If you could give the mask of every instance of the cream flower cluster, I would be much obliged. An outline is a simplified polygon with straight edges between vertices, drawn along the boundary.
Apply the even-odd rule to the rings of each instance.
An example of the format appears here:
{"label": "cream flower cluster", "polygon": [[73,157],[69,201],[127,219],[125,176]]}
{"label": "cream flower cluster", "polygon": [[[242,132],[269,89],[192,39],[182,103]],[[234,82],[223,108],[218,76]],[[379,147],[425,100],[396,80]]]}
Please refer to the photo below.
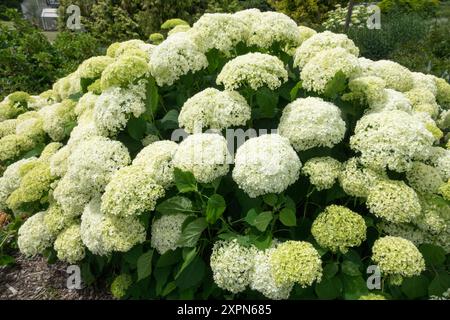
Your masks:
{"label": "cream flower cluster", "polygon": [[425,270],[425,263],[422,255],[418,249],[408,240],[398,237],[387,236],[377,239],[372,248],[372,260],[379,265],[378,266],[383,274],[389,276],[393,284],[400,285],[405,277],[411,277],[419,274]]}
{"label": "cream flower cluster", "polygon": [[346,253],[350,247],[355,247],[360,245],[366,238],[366,230],[367,228],[363,217],[347,208],[342,206],[334,205],[330,205],[322,212],[317,216],[312,225],[311,232],[318,244],[322,247],[329,249],[334,252],[341,251],[339,252]]}
{"label": "cream flower cluster", "polygon": [[400,172],[404,172],[410,168],[414,160],[420,160],[429,155],[431,146],[434,140],[433,136],[425,127],[422,121],[403,111],[394,110],[396,111],[385,111],[364,115],[357,123],[355,129],[355,133],[350,139],[350,144],[351,148],[361,153],[361,161],[368,166],[375,168],[383,168],[387,167],[392,170]]}
{"label": "cream flower cluster", "polygon": [[346,125],[341,116],[341,112],[339,108],[333,104],[325,101],[320,98],[312,97],[300,98],[292,102],[285,107],[279,123],[278,131],[280,135],[286,137],[297,151],[301,151],[316,147],[331,147],[340,142],[344,137],[346,129]]}
{"label": "cream flower cluster", "polygon": [[315,186],[318,191],[331,188],[334,184],[337,178],[339,177],[342,166],[340,162],[330,157],[316,157],[306,161],[302,169],[302,173],[308,176],[311,184]]}
{"label": "cream flower cluster", "polygon": [[108,56],[96,56],[86,60],[79,66],[78,71],[80,78],[87,78],[92,79],[99,78],[104,70],[107,66],[114,62],[114,59]]}
{"label": "cream flower cluster", "polygon": [[223,86],[228,90],[234,90],[244,86],[249,87],[254,90],[257,90],[261,87],[266,86],[272,90],[275,90],[288,80],[288,74],[282,62],[278,57],[266,54],[256,52],[239,56],[227,62],[217,77],[216,83]]}
{"label": "cream flower cluster", "polygon": [[205,55],[185,33],[177,33],[172,35],[155,48],[151,56],[151,62],[150,67],[152,76],[155,78],[159,86],[167,85],[171,85],[182,76],[191,72],[193,73],[202,70],[208,66],[208,61]]}
{"label": "cream flower cluster", "polygon": [[421,214],[421,206],[416,192],[402,181],[394,180],[381,180],[374,185],[369,191],[366,204],[371,213],[388,221],[398,223],[411,222]]}
{"label": "cream flower cluster", "polygon": [[212,49],[216,49],[225,53],[229,53],[241,42],[245,42],[249,34],[249,28],[242,20],[232,14],[220,13],[211,14],[207,13],[202,16],[198,21],[194,23],[193,27],[189,30],[189,34],[200,50],[206,52]]}
{"label": "cream flower cluster", "polygon": [[85,207],[81,217],[80,233],[82,241],[87,248],[93,253],[99,255],[105,255],[114,251],[125,252],[129,250],[135,245],[145,241],[146,235],[146,231],[143,225],[134,217],[121,217],[106,215],[101,212],[101,200],[93,198]]}
{"label": "cream flower cluster", "polygon": [[67,215],[76,216],[81,214],[85,205],[94,197],[101,194],[115,171],[124,166],[128,165],[131,161],[127,150],[119,141],[113,141],[103,137],[94,137],[79,144],[77,148],[71,153],[68,159],[68,166],[66,174],[59,182],[53,194],[54,197]]}
{"label": "cream flower cluster", "polygon": [[152,176],[144,170],[144,166],[132,165],[133,166],[124,167],[118,170],[111,178],[111,180],[105,188],[105,192],[102,196],[102,200],[101,209],[105,214],[119,216],[119,217],[136,216],[146,211],[153,211],[159,198],[163,197],[165,193],[164,188],[155,181]]}
{"label": "cream flower cluster", "polygon": [[383,79],[386,83],[386,87],[392,89],[402,92],[406,92],[412,89],[414,85],[414,82],[412,74],[408,69],[395,62],[387,60],[380,60],[370,64],[368,69],[368,73],[379,77]]}
{"label": "cream flower cluster", "polygon": [[150,175],[155,181],[157,183],[165,188],[170,187],[174,181],[174,167],[172,161],[178,146],[175,142],[166,140],[162,141],[156,141],[143,148],[137,155],[133,161],[133,165],[138,166],[142,166],[145,173]]}
{"label": "cream flower cluster", "polygon": [[238,148],[235,158],[235,166],[232,175],[234,180],[238,185],[242,189],[251,197],[272,193],[279,193],[283,191],[297,180],[300,173],[301,163],[299,158],[287,139],[277,134],[267,134],[259,137],[251,138]]}
{"label": "cream flower cluster", "polygon": [[139,57],[135,56],[122,56],[117,59],[112,63],[107,66],[102,73],[101,78],[101,85],[102,91],[110,87],[126,87],[140,79],[150,74],[150,69],[148,63],[143,59]]}
{"label": "cream flower cluster", "polygon": [[128,89],[113,87],[104,90],[100,96],[96,99],[95,106],[93,110],[94,123],[101,135],[108,136],[113,136],[124,129],[130,117],[133,116],[137,118],[146,111],[145,100],[145,81],[142,81],[137,84],[132,86]]}
{"label": "cream flower cluster", "polygon": [[181,236],[182,232],[182,226],[183,224],[189,216],[185,214],[166,214],[157,219],[153,221],[151,229],[151,246],[157,250],[159,254],[163,254],[170,250],[174,250],[181,246],[178,242]]}
{"label": "cream flower cluster", "polygon": [[444,182],[440,174],[437,169],[432,166],[425,164],[421,162],[413,162],[410,170],[406,172],[406,177],[410,186],[420,193],[438,193],[440,187]]}
{"label": "cream flower cluster", "polygon": [[183,171],[187,171],[192,173],[197,181],[203,183],[209,183],[219,177],[226,175],[229,171],[230,155],[228,151],[227,143],[224,137],[218,134],[212,133],[197,133],[189,136],[179,144],[172,161],[174,167]]}
{"label": "cream flower cluster", "polygon": [[251,109],[244,97],[235,91],[222,91],[212,88],[207,88],[187,100],[182,107],[178,120],[180,127],[184,128],[189,133],[196,133],[204,128],[216,129],[220,130],[234,126],[244,125],[251,117]]}
{"label": "cream flower cluster", "polygon": [[330,82],[340,71],[347,79],[360,72],[360,70],[357,57],[351,54],[345,49],[337,46],[336,48],[328,49],[321,51],[314,55],[304,66],[301,71],[300,76],[302,84],[305,89],[319,93],[323,93],[325,92]]}
{"label": "cream flower cluster", "polygon": [[48,231],[45,225],[44,220],[45,212],[39,212],[28,218],[24,223],[23,223],[18,232],[18,245],[20,252],[27,256],[32,256],[43,253],[44,250],[52,245],[54,238],[52,234]]}
{"label": "cream flower cluster", "polygon": [[83,259],[85,255],[85,248],[83,243],[82,243],[79,224],[73,224],[60,233],[56,239],[54,243],[54,249],[56,250],[58,259],[65,261],[72,264],[77,262]]}
{"label": "cream flower cluster", "polygon": [[251,279],[251,274],[254,263],[254,257],[257,249],[253,247],[245,247],[241,245],[235,239],[230,241],[218,241],[214,244],[210,260],[210,266],[212,270],[214,281],[218,287],[233,293],[238,293],[245,290],[250,283]]}
{"label": "cream flower cluster", "polygon": [[294,66],[302,68],[317,54],[322,51],[329,49],[336,48],[341,48],[345,49],[348,53],[355,56],[359,56],[359,50],[352,41],[346,35],[342,34],[336,34],[329,31],[324,31],[326,32],[318,33],[310,37],[301,44],[297,49],[294,56]]}

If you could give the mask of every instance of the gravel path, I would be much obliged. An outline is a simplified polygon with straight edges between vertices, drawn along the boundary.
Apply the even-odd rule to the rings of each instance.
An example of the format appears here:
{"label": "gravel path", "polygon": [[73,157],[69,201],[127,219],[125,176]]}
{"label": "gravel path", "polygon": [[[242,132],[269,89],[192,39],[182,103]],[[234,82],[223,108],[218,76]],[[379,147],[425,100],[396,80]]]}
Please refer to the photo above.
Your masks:
{"label": "gravel path", "polygon": [[21,300],[105,300],[113,299],[105,288],[97,288],[91,287],[78,290],[69,290],[66,286],[67,279],[69,275],[66,271],[68,265],[61,262],[53,264],[47,264],[45,258],[39,257],[29,259],[17,254],[15,266],[0,267],[0,300],[8,300],[12,299]]}

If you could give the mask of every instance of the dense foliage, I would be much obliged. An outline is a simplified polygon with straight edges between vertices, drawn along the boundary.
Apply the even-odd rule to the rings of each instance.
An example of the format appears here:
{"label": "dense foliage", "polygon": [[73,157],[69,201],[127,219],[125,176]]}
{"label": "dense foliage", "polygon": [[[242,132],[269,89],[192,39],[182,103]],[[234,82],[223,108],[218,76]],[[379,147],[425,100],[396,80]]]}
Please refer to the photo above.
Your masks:
{"label": "dense foliage", "polygon": [[86,58],[103,53],[99,42],[89,34],[64,32],[59,34],[52,45],[41,31],[19,16],[16,11],[8,10],[6,13],[11,21],[7,24],[0,23],[0,98],[2,99],[8,94],[18,90],[23,90],[35,94],[46,90],[60,77],[74,71],[81,62]]}
{"label": "dense foliage", "polygon": [[[0,164],[6,169],[0,179],[0,210],[7,212],[11,221],[25,220],[18,232],[17,247],[27,256],[45,254],[51,262],[56,259],[81,265],[84,283],[90,284],[99,279],[106,280],[117,298],[236,298],[305,299],[411,299],[443,296],[450,286],[449,268],[450,204],[450,153],[445,135],[449,132],[450,84],[443,79],[411,71],[395,62],[384,60],[375,61],[362,57],[355,43],[345,35],[300,27],[284,14],[253,9],[230,14],[205,14],[190,28],[176,31],[156,46],[136,39],[110,45],[106,55],[87,59],[74,72],[56,82],[52,90],[33,97],[22,91],[7,96],[0,104]],[[368,268],[375,265],[381,273],[380,287],[368,288]],[[11,260],[3,255],[4,264]]]}

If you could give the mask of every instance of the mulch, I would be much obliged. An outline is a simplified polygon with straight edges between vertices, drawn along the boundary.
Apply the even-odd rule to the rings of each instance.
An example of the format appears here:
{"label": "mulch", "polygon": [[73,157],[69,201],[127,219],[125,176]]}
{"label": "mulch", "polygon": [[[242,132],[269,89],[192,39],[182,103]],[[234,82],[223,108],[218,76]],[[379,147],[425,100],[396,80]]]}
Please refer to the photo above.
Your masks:
{"label": "mulch", "polygon": [[106,288],[86,287],[81,286],[81,289],[67,289],[67,280],[70,275],[67,271],[68,264],[59,261],[53,264],[48,264],[45,258],[41,257],[27,258],[17,253],[16,257],[16,264],[4,267],[0,267],[0,300],[108,300],[113,299]]}

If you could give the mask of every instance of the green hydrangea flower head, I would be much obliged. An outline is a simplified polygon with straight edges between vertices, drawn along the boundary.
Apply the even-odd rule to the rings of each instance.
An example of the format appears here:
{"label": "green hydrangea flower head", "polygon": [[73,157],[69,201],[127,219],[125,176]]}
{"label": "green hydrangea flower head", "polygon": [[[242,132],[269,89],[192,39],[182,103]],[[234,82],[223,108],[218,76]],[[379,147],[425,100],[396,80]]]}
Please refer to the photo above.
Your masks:
{"label": "green hydrangea flower head", "polygon": [[126,294],[128,289],[131,285],[132,283],[132,279],[130,275],[128,274],[122,274],[118,276],[117,276],[112,283],[110,289],[112,294],[115,298],[119,299],[123,298]]}

